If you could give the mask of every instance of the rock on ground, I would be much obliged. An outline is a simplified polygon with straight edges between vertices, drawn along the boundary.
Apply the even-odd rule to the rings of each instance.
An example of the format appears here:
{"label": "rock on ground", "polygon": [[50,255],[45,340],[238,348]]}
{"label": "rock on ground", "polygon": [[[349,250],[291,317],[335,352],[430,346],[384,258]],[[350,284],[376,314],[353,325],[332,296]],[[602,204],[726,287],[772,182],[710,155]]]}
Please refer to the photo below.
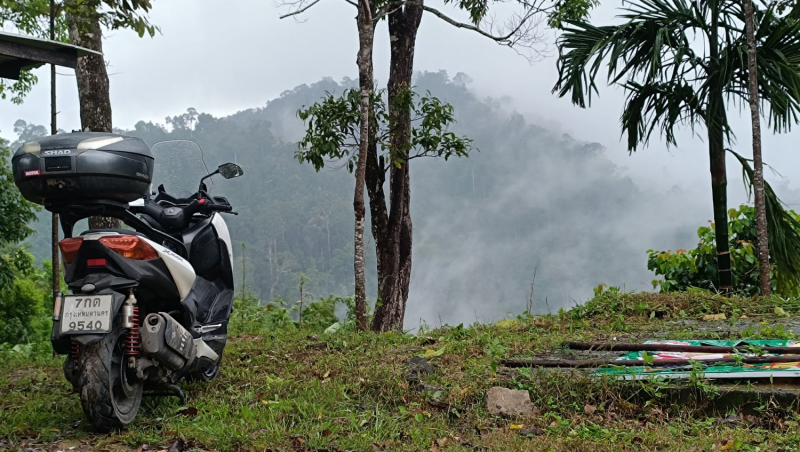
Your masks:
{"label": "rock on ground", "polygon": [[533,412],[535,408],[530,398],[530,394],[525,390],[513,390],[501,387],[493,387],[487,393],[486,397],[488,412],[493,415],[498,415],[506,417],[517,416]]}
{"label": "rock on ground", "polygon": [[407,371],[406,372],[406,380],[410,383],[417,384],[428,375],[432,375],[434,372],[432,367],[424,358],[414,356],[406,364]]}

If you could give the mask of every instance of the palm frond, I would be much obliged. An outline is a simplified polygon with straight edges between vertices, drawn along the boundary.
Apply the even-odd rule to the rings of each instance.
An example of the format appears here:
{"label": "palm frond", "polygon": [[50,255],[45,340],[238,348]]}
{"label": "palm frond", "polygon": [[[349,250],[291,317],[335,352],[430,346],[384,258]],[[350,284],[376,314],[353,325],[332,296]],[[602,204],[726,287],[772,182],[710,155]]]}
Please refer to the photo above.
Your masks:
{"label": "palm frond", "polygon": [[621,119],[623,130],[628,133],[628,152],[634,152],[639,143],[647,144],[654,130],[658,128],[668,145],[677,145],[674,133],[675,126],[680,124],[692,127],[705,115],[701,98],[690,84],[683,82],[673,82],[642,84],[631,81],[624,85],[628,95]]}
{"label": "palm frond", "polygon": [[[800,294],[800,222],[789,212],[785,209],[783,204],[775,193],[770,184],[764,181],[770,258],[775,267],[775,276],[778,293],[783,296],[796,296]],[[732,150],[728,149],[742,165],[743,178],[747,191],[752,194],[755,176],[749,160]]]}

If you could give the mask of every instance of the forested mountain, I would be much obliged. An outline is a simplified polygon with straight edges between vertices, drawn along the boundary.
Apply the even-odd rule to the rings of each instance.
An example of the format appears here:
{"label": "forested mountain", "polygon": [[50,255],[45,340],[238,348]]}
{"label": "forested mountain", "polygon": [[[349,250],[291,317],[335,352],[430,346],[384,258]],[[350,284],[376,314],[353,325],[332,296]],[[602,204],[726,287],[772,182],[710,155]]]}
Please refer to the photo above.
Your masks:
{"label": "forested mountain", "polygon": [[[475,140],[476,149],[469,158],[446,161],[420,159],[412,163],[412,215],[414,222],[414,262],[406,325],[470,322],[476,319],[488,320],[524,310],[535,271],[534,312],[554,311],[589,296],[593,287],[603,283],[646,289],[653,275],[646,269],[647,248],[672,249],[696,243],[695,226],[710,215],[710,208],[677,188],[667,193],[653,193],[639,188],[604,155],[605,149],[600,144],[582,142],[528,123],[525,118],[471,92],[460,74],[452,79],[442,72],[420,74],[416,80],[417,91],[428,92],[454,105],[458,121],[452,130]],[[308,290],[315,295],[352,294],[352,200],[353,178],[345,169],[316,171],[293,158],[304,127],[296,115],[297,109],[321,99],[327,92],[340,93],[354,84],[350,79],[339,83],[326,79],[315,84],[299,86],[263,106],[220,118],[190,110],[167,120],[167,125],[139,122],[128,134],[140,137],[150,144],[169,139],[192,139],[202,147],[209,167],[232,160],[245,169],[245,177],[229,181],[217,180],[211,191],[228,196],[240,215],[229,217],[239,282],[243,263],[247,290],[264,301],[279,297],[292,301],[298,298],[297,283],[301,272],[309,276]],[[368,240],[368,294],[376,293],[373,242]],[[47,235],[41,232],[29,240],[37,257],[47,257]],[[36,229],[44,232],[50,222],[38,222]],[[21,128],[30,137],[33,127]]]}

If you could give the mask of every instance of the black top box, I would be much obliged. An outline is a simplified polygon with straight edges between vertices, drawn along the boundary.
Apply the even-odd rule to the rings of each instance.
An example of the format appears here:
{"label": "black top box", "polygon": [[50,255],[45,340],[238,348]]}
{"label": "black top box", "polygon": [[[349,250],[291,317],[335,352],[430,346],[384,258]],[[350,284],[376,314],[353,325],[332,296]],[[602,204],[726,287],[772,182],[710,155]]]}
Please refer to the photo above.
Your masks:
{"label": "black top box", "polygon": [[141,198],[147,193],[152,179],[154,164],[154,158],[148,146],[139,138],[107,133],[79,132],[53,135],[23,144],[11,160],[15,182],[24,197],[29,201],[46,206],[74,202],[82,202],[101,199],[128,202]]}

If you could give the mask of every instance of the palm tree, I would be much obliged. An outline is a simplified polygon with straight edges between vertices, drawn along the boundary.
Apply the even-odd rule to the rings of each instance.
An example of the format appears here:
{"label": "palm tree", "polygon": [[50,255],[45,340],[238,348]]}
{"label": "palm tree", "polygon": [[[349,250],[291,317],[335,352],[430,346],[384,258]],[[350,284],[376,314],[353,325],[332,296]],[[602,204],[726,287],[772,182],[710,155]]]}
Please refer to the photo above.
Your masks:
{"label": "palm tree", "polygon": [[[733,288],[728,236],[726,147],[733,139],[726,112],[726,101],[747,106],[748,92],[747,37],[745,31],[745,12],[739,0],[631,0],[619,17],[625,21],[620,25],[598,27],[583,21],[569,22],[559,40],[559,79],[554,89],[562,97],[569,94],[573,103],[585,108],[597,90],[596,80],[602,66],[607,62],[607,84],[622,86],[627,95],[621,119],[629,152],[634,152],[639,145],[647,145],[653,132],[657,130],[669,145],[676,145],[675,128],[688,125],[694,132],[699,125],[706,129],[709,151],[720,291],[727,292]],[[769,105],[769,124],[777,132],[787,131],[797,121],[800,110],[800,24],[795,13],[779,15],[774,4],[762,5],[755,12],[758,77],[758,89],[762,102]]]}
{"label": "palm tree", "polygon": [[751,115],[754,177],[755,207],[757,230],[757,252],[759,267],[760,290],[762,295],[768,295],[772,294],[769,259],[769,238],[767,222],[765,189],[763,174],[763,161],[761,143],[761,122],[758,90],[757,47],[755,39],[755,24],[753,0],[743,0],[745,16],[745,26],[748,48],[748,90]]}

